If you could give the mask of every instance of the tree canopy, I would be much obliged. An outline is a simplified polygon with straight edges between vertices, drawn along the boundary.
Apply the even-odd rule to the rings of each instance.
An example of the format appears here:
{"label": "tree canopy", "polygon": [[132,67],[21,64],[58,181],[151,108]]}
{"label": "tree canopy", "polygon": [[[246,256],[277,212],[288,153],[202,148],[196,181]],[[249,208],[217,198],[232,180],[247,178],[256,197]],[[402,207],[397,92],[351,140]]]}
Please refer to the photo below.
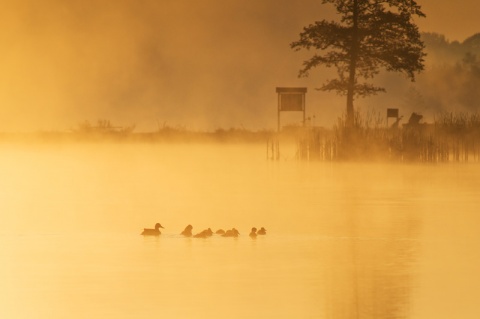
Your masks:
{"label": "tree canopy", "polygon": [[424,46],[417,27],[413,22],[413,16],[426,17],[419,5],[413,0],[322,0],[323,4],[333,4],[340,17],[340,21],[318,21],[304,28],[299,40],[291,43],[291,47],[296,50],[305,49],[315,49],[320,51],[304,62],[298,76],[308,76],[310,71],[317,66],[335,67],[339,77],[327,81],[318,89],[328,91],[334,91],[347,97],[347,125],[353,125],[354,114],[353,105],[354,97],[362,97],[385,91],[385,89],[364,81],[372,78],[382,70],[399,72],[404,74],[414,82],[416,72],[424,70]]}

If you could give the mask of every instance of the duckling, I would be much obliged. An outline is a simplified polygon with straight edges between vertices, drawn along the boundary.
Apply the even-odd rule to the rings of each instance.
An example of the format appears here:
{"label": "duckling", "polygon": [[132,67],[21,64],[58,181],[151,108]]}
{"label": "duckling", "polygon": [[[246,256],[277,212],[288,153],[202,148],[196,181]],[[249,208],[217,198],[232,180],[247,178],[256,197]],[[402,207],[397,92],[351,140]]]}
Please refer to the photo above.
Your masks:
{"label": "duckling", "polygon": [[252,238],[256,238],[257,236],[257,230],[254,226],[251,230],[250,234],[248,235]]}
{"label": "duckling", "polygon": [[260,227],[262,228],[257,232],[257,235],[266,235],[266,229],[264,227]]}
{"label": "duckling", "polygon": [[144,228],[143,233],[142,231],[141,235],[148,236],[159,236],[161,233],[159,229],[160,228],[164,228],[160,223],[156,223],[155,225],[155,229],[152,229]]}
{"label": "duckling", "polygon": [[213,234],[213,230],[212,232],[211,228],[208,228],[206,231],[208,237],[212,236]]}
{"label": "duckling", "polygon": [[193,226],[191,225],[187,225],[185,229],[181,232],[181,236],[182,235],[186,237],[192,237],[192,232]]}
{"label": "duckling", "polygon": [[225,231],[222,229],[218,229],[215,233],[219,235],[221,235],[225,234]]}
{"label": "duckling", "polygon": [[237,237],[241,234],[234,228],[230,229],[232,230],[228,230],[221,236],[226,237]]}
{"label": "duckling", "polygon": [[209,237],[213,235],[213,231],[209,228],[205,230],[204,230],[201,232],[193,236],[195,238],[205,238]]}
{"label": "duckling", "polygon": [[207,233],[206,235],[205,231],[201,231],[203,232],[198,233],[192,236],[195,238],[207,238]]}

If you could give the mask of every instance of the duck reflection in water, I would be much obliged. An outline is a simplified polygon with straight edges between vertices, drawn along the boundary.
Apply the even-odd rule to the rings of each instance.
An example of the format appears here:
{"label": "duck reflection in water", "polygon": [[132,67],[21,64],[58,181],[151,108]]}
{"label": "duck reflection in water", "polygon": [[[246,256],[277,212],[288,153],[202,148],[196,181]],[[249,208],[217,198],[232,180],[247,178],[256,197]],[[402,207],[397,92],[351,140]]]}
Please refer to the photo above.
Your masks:
{"label": "duck reflection in water", "polygon": [[156,223],[155,226],[155,228],[153,229],[144,228],[143,233],[142,231],[141,235],[148,236],[158,236],[161,234],[160,229],[160,228],[164,228],[160,223]]}
{"label": "duck reflection in water", "polygon": [[187,225],[185,229],[181,232],[181,236],[182,235],[186,237],[192,237],[192,232],[193,226],[191,225]]}

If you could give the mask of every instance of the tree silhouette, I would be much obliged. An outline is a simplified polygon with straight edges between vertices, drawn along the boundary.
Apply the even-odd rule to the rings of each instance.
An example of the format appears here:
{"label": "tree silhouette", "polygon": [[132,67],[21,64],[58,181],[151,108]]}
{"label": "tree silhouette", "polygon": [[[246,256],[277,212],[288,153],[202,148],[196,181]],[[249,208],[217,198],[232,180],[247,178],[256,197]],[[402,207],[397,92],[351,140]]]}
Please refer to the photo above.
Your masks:
{"label": "tree silhouette", "polygon": [[323,52],[315,55],[304,62],[298,76],[308,76],[310,70],[320,65],[337,68],[338,78],[329,80],[318,89],[326,91],[335,91],[341,95],[346,95],[347,104],[346,125],[352,127],[354,123],[354,111],[353,102],[355,97],[363,97],[385,91],[383,87],[378,87],[366,82],[360,82],[360,79],[370,79],[377,75],[381,69],[403,73],[414,82],[416,72],[424,70],[424,45],[420,38],[420,34],[417,27],[413,22],[413,16],[426,17],[419,5],[413,0],[322,0],[323,4],[333,4],[341,18],[339,22],[322,20],[309,25],[300,34],[300,40],[291,43],[291,47],[296,50],[313,48]]}

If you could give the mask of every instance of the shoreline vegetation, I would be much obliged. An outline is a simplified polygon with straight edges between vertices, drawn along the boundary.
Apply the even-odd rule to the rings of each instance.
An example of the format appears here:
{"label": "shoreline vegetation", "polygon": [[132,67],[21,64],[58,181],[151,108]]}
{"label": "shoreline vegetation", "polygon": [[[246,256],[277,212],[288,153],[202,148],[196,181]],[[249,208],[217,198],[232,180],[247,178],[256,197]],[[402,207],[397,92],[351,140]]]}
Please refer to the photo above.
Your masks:
{"label": "shoreline vegetation", "polygon": [[407,123],[399,125],[400,119],[388,126],[385,118],[376,113],[363,114],[355,112],[354,127],[347,126],[345,116],[340,117],[331,129],[307,126],[291,126],[283,127],[282,131],[267,130],[253,131],[242,128],[218,129],[214,131],[192,131],[182,127],[172,127],[165,124],[152,132],[134,132],[135,126],[126,127],[114,126],[107,120],[99,120],[94,126],[87,122],[82,123],[75,129],[68,131],[44,131],[28,133],[12,133],[0,132],[0,145],[9,144],[50,143],[217,143],[264,144],[267,150],[267,158],[271,160],[279,160],[282,146],[287,143],[295,143],[296,151],[295,159],[310,161],[384,161],[407,162],[480,162],[480,113],[444,113],[436,116],[433,123],[422,123],[422,115],[412,113]]}
{"label": "shoreline vegetation", "polygon": [[180,126],[173,127],[165,124],[154,131],[148,132],[135,132],[135,126],[127,126],[125,127],[113,125],[107,120],[99,120],[95,125],[85,122],[79,124],[77,128],[68,131],[46,130],[31,132],[0,132],[0,144],[13,143],[33,143],[37,142],[44,143],[121,143],[213,143],[217,142],[234,143],[264,143],[278,134],[274,130],[269,130],[252,131],[243,128],[217,129],[213,131],[193,131]]}
{"label": "shoreline vegetation", "polygon": [[432,163],[449,162],[480,162],[480,114],[458,113],[444,113],[436,116],[433,123],[422,123],[422,115],[413,112],[407,123],[399,125],[399,119],[393,124],[387,127],[385,119],[377,114],[368,114],[364,117],[356,111],[353,127],[347,127],[345,117],[339,118],[332,130],[308,130],[298,141],[298,158],[305,160],[344,161],[381,161],[408,162],[428,162]]}

